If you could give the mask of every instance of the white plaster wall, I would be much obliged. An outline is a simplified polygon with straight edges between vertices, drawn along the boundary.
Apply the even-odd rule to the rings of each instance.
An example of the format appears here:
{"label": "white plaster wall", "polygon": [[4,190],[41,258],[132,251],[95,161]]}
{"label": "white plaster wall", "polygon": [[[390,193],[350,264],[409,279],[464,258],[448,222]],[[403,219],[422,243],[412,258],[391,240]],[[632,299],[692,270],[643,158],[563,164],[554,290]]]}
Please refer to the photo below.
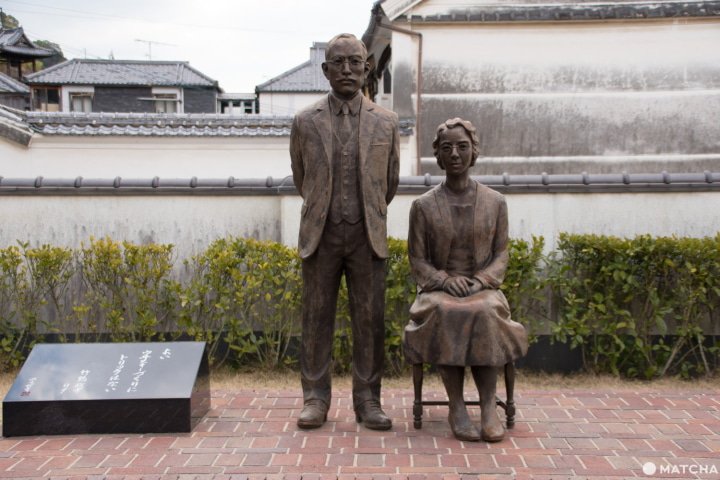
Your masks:
{"label": "white plaster wall", "polygon": [[174,244],[177,258],[181,260],[203,251],[213,240],[231,235],[281,241],[280,213],[281,197],[275,196],[185,196],[4,196],[0,198],[0,216],[2,223],[0,230],[0,247],[15,245],[17,240],[28,241],[34,246],[45,244],[76,248],[88,243],[91,236],[98,238],[109,236],[115,240],[125,240],[140,244],[155,243]]}
{"label": "white plaster wall", "polygon": [[[92,236],[97,238],[108,235],[114,239],[143,243],[174,243],[179,260],[201,252],[215,239],[230,235],[251,237],[282,242],[291,246],[297,246],[301,200],[297,195],[275,196],[240,195],[98,196],[3,195],[0,199],[0,248],[16,244],[16,240],[29,241],[34,245],[49,244],[78,248]],[[547,250],[554,250],[559,233],[589,233],[629,237],[638,235],[703,237],[716,235],[720,230],[720,192],[676,193],[615,193],[507,194],[511,238],[530,239],[533,235],[545,237]],[[394,199],[388,210],[388,235],[399,238],[407,238],[410,205],[417,195],[400,194]]]}
{"label": "white plaster wall", "polygon": [[327,94],[325,93],[296,93],[274,92],[261,92],[259,95],[259,102],[260,114],[267,115],[293,115],[298,111],[312,104]]}
{"label": "white plaster wall", "polygon": [[[181,138],[62,137],[45,137],[35,136],[28,148],[0,137],[0,176],[8,178],[33,178],[39,176],[58,178],[112,178],[119,176],[126,178],[151,178],[155,176],[170,178],[226,178],[232,176],[239,178],[284,178],[291,175],[289,151],[289,137],[247,137],[230,139],[213,137],[189,139]],[[400,136],[401,176],[415,175],[415,137]]]}
{"label": "white plaster wall", "polygon": [[546,241],[546,249],[551,250],[555,248],[559,233],[596,234],[624,237],[633,237],[640,235],[694,237],[714,236],[720,232],[720,192],[700,192],[696,193],[660,193],[532,194],[521,194],[507,195],[510,237],[529,239],[534,235],[542,235]]}
{"label": "white plaster wall", "polygon": [[204,137],[189,138],[125,137],[83,137],[39,136],[35,135],[29,147],[21,147],[4,139],[0,139],[0,175],[7,177],[33,177],[37,176],[71,178],[82,176],[86,178],[113,178],[117,176],[128,178],[151,178],[155,176],[173,178],[225,178],[232,176],[239,178],[282,178],[291,174],[289,151],[289,137],[254,137],[232,138]]}

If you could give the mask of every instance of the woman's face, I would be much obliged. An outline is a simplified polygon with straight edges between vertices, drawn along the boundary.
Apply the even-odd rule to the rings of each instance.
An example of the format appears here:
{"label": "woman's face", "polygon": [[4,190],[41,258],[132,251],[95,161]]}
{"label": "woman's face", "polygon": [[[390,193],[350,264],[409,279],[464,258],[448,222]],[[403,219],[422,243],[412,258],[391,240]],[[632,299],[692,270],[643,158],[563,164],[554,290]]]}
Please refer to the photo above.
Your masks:
{"label": "woman's face", "polygon": [[456,127],[445,130],[439,137],[437,159],[441,167],[445,169],[447,176],[461,176],[467,174],[473,159],[473,152],[471,138],[464,128],[460,127]]}

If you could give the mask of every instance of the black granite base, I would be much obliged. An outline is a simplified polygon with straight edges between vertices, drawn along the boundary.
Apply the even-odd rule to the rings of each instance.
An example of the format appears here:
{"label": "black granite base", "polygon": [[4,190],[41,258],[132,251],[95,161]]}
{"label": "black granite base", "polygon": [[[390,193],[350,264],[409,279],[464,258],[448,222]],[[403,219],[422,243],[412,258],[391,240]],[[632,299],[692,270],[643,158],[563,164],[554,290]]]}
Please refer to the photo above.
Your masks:
{"label": "black granite base", "polygon": [[190,432],[193,426],[193,417],[197,420],[206,414],[210,403],[208,360],[204,342],[164,342],[156,343],[72,344],[43,344],[35,346],[3,402],[3,436],[97,433],[143,433]]}

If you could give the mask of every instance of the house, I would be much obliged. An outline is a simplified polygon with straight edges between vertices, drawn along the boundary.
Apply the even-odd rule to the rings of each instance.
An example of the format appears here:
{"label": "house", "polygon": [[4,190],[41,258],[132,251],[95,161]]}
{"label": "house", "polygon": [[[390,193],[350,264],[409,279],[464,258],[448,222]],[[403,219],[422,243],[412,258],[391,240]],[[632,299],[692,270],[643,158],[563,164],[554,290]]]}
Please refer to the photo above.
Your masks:
{"label": "house", "polygon": [[51,112],[128,112],[151,113],[216,113],[218,93],[223,93],[217,82],[195,69],[186,62],[170,61],[106,60],[72,59],[27,76],[24,81],[32,88],[32,109]]}
{"label": "house", "polygon": [[41,48],[36,45],[26,36],[22,27],[11,29],[0,28],[0,104],[19,109],[28,109],[30,105],[30,89],[21,82],[24,74],[37,71],[37,60],[49,57],[56,53],[52,50]]}
{"label": "house", "polygon": [[293,115],[304,107],[309,106],[330,90],[330,86],[322,71],[321,66],[325,59],[326,42],[314,42],[310,50],[310,59],[303,63],[261,84],[256,86],[256,93],[259,104],[259,113],[267,115]]}
{"label": "house", "polygon": [[482,156],[473,170],[474,174],[575,173],[719,171],[720,163],[720,7],[719,1],[679,1],[645,2],[622,0],[598,3],[581,1],[525,2],[494,0],[380,0],[375,3],[367,31],[363,37],[375,64],[368,81],[377,102],[393,109],[402,118],[415,123],[417,155],[414,172],[439,174],[430,145],[437,125],[449,118],[459,116],[472,121],[479,129]]}
{"label": "house", "polygon": [[30,105],[30,90],[28,86],[17,80],[3,73],[0,73],[0,105],[4,105],[21,110],[29,109]]}
{"label": "house", "polygon": [[258,104],[255,93],[218,93],[218,103],[217,112],[230,115],[246,115],[259,113]]}
{"label": "house", "polygon": [[22,27],[11,29],[7,29],[0,27],[0,72],[17,80],[21,80],[23,75],[31,72],[35,72],[37,67],[36,61],[53,55],[57,53],[51,50],[39,47],[29,40]]}

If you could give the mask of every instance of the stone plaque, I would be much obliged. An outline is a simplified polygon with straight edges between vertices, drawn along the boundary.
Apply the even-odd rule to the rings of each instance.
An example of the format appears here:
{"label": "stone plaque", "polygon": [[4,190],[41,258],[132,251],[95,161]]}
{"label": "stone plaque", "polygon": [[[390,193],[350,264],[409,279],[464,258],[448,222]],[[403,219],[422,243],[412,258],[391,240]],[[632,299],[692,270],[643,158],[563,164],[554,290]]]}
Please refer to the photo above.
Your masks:
{"label": "stone plaque", "polygon": [[3,402],[3,436],[91,433],[139,433],[190,432],[193,425],[193,418],[199,419],[208,411],[210,402],[208,361],[204,342],[159,342],[146,343],[39,344],[34,347]]}

